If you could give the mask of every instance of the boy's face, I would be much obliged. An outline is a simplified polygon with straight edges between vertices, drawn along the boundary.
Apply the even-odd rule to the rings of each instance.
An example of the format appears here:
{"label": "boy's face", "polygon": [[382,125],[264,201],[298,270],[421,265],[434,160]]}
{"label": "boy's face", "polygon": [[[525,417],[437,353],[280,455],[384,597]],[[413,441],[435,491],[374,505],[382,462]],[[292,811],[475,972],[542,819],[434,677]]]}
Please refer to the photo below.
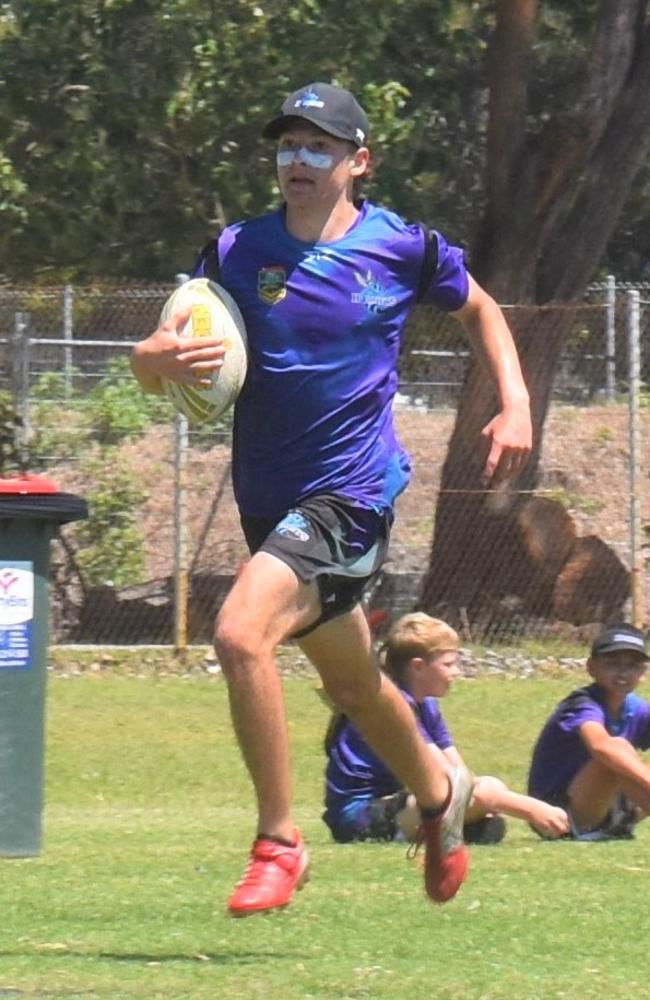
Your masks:
{"label": "boy's face", "polygon": [[414,658],[409,665],[409,690],[417,702],[426,697],[434,697],[441,698],[446,695],[454,679],[459,674],[458,659],[458,652],[453,650],[435,652],[427,657]]}
{"label": "boy's face", "polygon": [[589,660],[587,666],[589,673],[596,683],[610,695],[623,696],[636,688],[640,681],[647,667],[647,661],[640,655],[632,651],[619,650],[613,652],[592,656]]}
{"label": "boy's face", "polygon": [[341,194],[346,191],[356,177],[364,173],[367,165],[368,153],[366,148],[356,149],[352,143],[336,138],[309,124],[296,124],[287,127],[278,140],[277,154],[278,162],[278,178],[283,197],[289,206],[311,206],[323,201],[336,201]]}

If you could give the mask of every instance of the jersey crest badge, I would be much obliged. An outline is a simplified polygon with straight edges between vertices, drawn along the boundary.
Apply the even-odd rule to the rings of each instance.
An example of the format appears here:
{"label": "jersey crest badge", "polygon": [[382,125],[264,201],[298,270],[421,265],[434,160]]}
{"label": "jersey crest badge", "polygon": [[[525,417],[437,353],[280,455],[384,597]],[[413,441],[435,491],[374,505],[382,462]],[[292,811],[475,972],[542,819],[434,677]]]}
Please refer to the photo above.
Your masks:
{"label": "jersey crest badge", "polygon": [[258,273],[258,282],[257,289],[259,298],[263,301],[269,304],[274,304],[282,300],[286,295],[286,274],[284,268],[280,266],[270,266],[261,269]]}

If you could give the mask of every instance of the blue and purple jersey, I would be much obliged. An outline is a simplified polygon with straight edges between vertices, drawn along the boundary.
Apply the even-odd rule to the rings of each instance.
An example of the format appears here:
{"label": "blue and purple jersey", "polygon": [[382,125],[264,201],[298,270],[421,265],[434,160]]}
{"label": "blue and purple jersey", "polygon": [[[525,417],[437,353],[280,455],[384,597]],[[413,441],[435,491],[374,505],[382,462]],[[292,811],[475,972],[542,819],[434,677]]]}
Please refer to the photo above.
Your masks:
{"label": "blue and purple jersey", "polygon": [[644,750],[650,748],[650,705],[634,693],[627,694],[623,703],[619,717],[615,719],[610,716],[604,703],[603,694],[598,685],[592,684],[574,691],[560,702],[544,726],[534,748],[528,782],[528,791],[530,795],[552,802],[562,802],[566,800],[566,793],[574,777],[590,759],[590,755],[579,733],[580,726],[592,720],[603,726],[610,735],[624,738],[635,748]]}
{"label": "blue and purple jersey", "polygon": [[[325,802],[328,815],[335,826],[337,817],[343,814],[346,806],[354,799],[372,799],[394,794],[402,789],[403,785],[366,743],[359,732],[346,717],[337,730],[328,750],[328,761],[325,777],[326,787]],[[435,698],[428,697],[418,704],[405,690],[399,690],[414,712],[418,729],[425,742],[434,744],[443,750],[454,745]]]}
{"label": "blue and purple jersey", "polygon": [[[338,494],[365,508],[389,509],[410,478],[410,461],[396,438],[391,408],[397,385],[397,363],[403,326],[416,301],[424,254],[424,232],[419,224],[408,224],[396,214],[363,201],[356,221],[341,239],[328,243],[304,243],[291,236],[286,229],[283,209],[227,227],[219,236],[217,245],[221,283],[233,295],[243,315],[249,338],[249,372],[235,408],[233,442],[233,483],[239,510],[254,517],[276,517],[307,496],[319,493]],[[437,265],[421,300],[448,312],[464,306],[468,293],[468,278],[461,249],[450,246],[436,233]],[[203,274],[201,261],[193,275]]]}

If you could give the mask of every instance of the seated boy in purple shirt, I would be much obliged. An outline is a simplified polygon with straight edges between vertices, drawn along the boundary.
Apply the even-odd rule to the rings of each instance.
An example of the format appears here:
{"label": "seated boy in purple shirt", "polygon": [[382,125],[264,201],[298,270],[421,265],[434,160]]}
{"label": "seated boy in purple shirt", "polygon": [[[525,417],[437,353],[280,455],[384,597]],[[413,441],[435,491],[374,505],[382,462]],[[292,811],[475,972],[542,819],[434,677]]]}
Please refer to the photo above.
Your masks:
{"label": "seated boy in purple shirt", "polygon": [[[326,749],[328,756],[324,820],[336,841],[373,840],[416,840],[421,817],[415,799],[373,752],[349,719],[340,714],[333,716],[326,739]],[[440,749],[450,769],[463,763],[441,714],[437,700],[445,695],[458,671],[459,636],[449,625],[424,613],[416,612],[402,617],[391,628],[385,647],[384,670],[396,684],[412,711],[425,742]],[[568,820],[564,809],[512,791],[501,780],[491,776],[481,776],[474,779],[473,795],[465,814],[464,839],[472,843],[494,843],[503,838],[505,830],[504,814],[526,820],[543,836],[550,839],[565,834],[568,829]]]}
{"label": "seated boy in purple shirt", "polygon": [[605,628],[594,641],[586,667],[594,683],[573,691],[559,703],[544,726],[533,751],[528,786],[530,794],[566,808],[570,817],[572,837],[581,841],[631,837],[636,823],[650,812],[650,766],[643,762],[637,751],[650,748],[650,705],[634,693],[646,669],[649,656],[644,635],[632,625],[623,623]]}

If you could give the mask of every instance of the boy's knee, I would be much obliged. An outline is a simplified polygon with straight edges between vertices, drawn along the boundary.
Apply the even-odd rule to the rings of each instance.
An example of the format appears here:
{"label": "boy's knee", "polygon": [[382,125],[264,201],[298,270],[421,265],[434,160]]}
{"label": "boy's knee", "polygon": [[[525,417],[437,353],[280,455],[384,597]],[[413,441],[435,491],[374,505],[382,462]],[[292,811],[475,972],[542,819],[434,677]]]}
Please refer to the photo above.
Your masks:
{"label": "boy's knee", "polygon": [[332,701],[343,713],[352,717],[371,703],[377,696],[379,689],[379,681],[350,676],[324,682],[325,690]]}
{"label": "boy's knee", "polygon": [[625,737],[619,736],[611,737],[612,741],[625,751],[637,757],[639,756],[637,751],[631,743]]}
{"label": "boy's knee", "polygon": [[497,796],[507,790],[506,784],[500,779],[493,776],[485,775],[476,778],[475,781],[471,803],[475,808],[490,811],[494,808],[494,801]]}
{"label": "boy's knee", "polygon": [[260,652],[260,644],[253,630],[249,628],[232,616],[219,614],[215,623],[213,638],[214,647],[221,666],[226,675],[235,671],[237,667],[245,664],[255,658]]}

